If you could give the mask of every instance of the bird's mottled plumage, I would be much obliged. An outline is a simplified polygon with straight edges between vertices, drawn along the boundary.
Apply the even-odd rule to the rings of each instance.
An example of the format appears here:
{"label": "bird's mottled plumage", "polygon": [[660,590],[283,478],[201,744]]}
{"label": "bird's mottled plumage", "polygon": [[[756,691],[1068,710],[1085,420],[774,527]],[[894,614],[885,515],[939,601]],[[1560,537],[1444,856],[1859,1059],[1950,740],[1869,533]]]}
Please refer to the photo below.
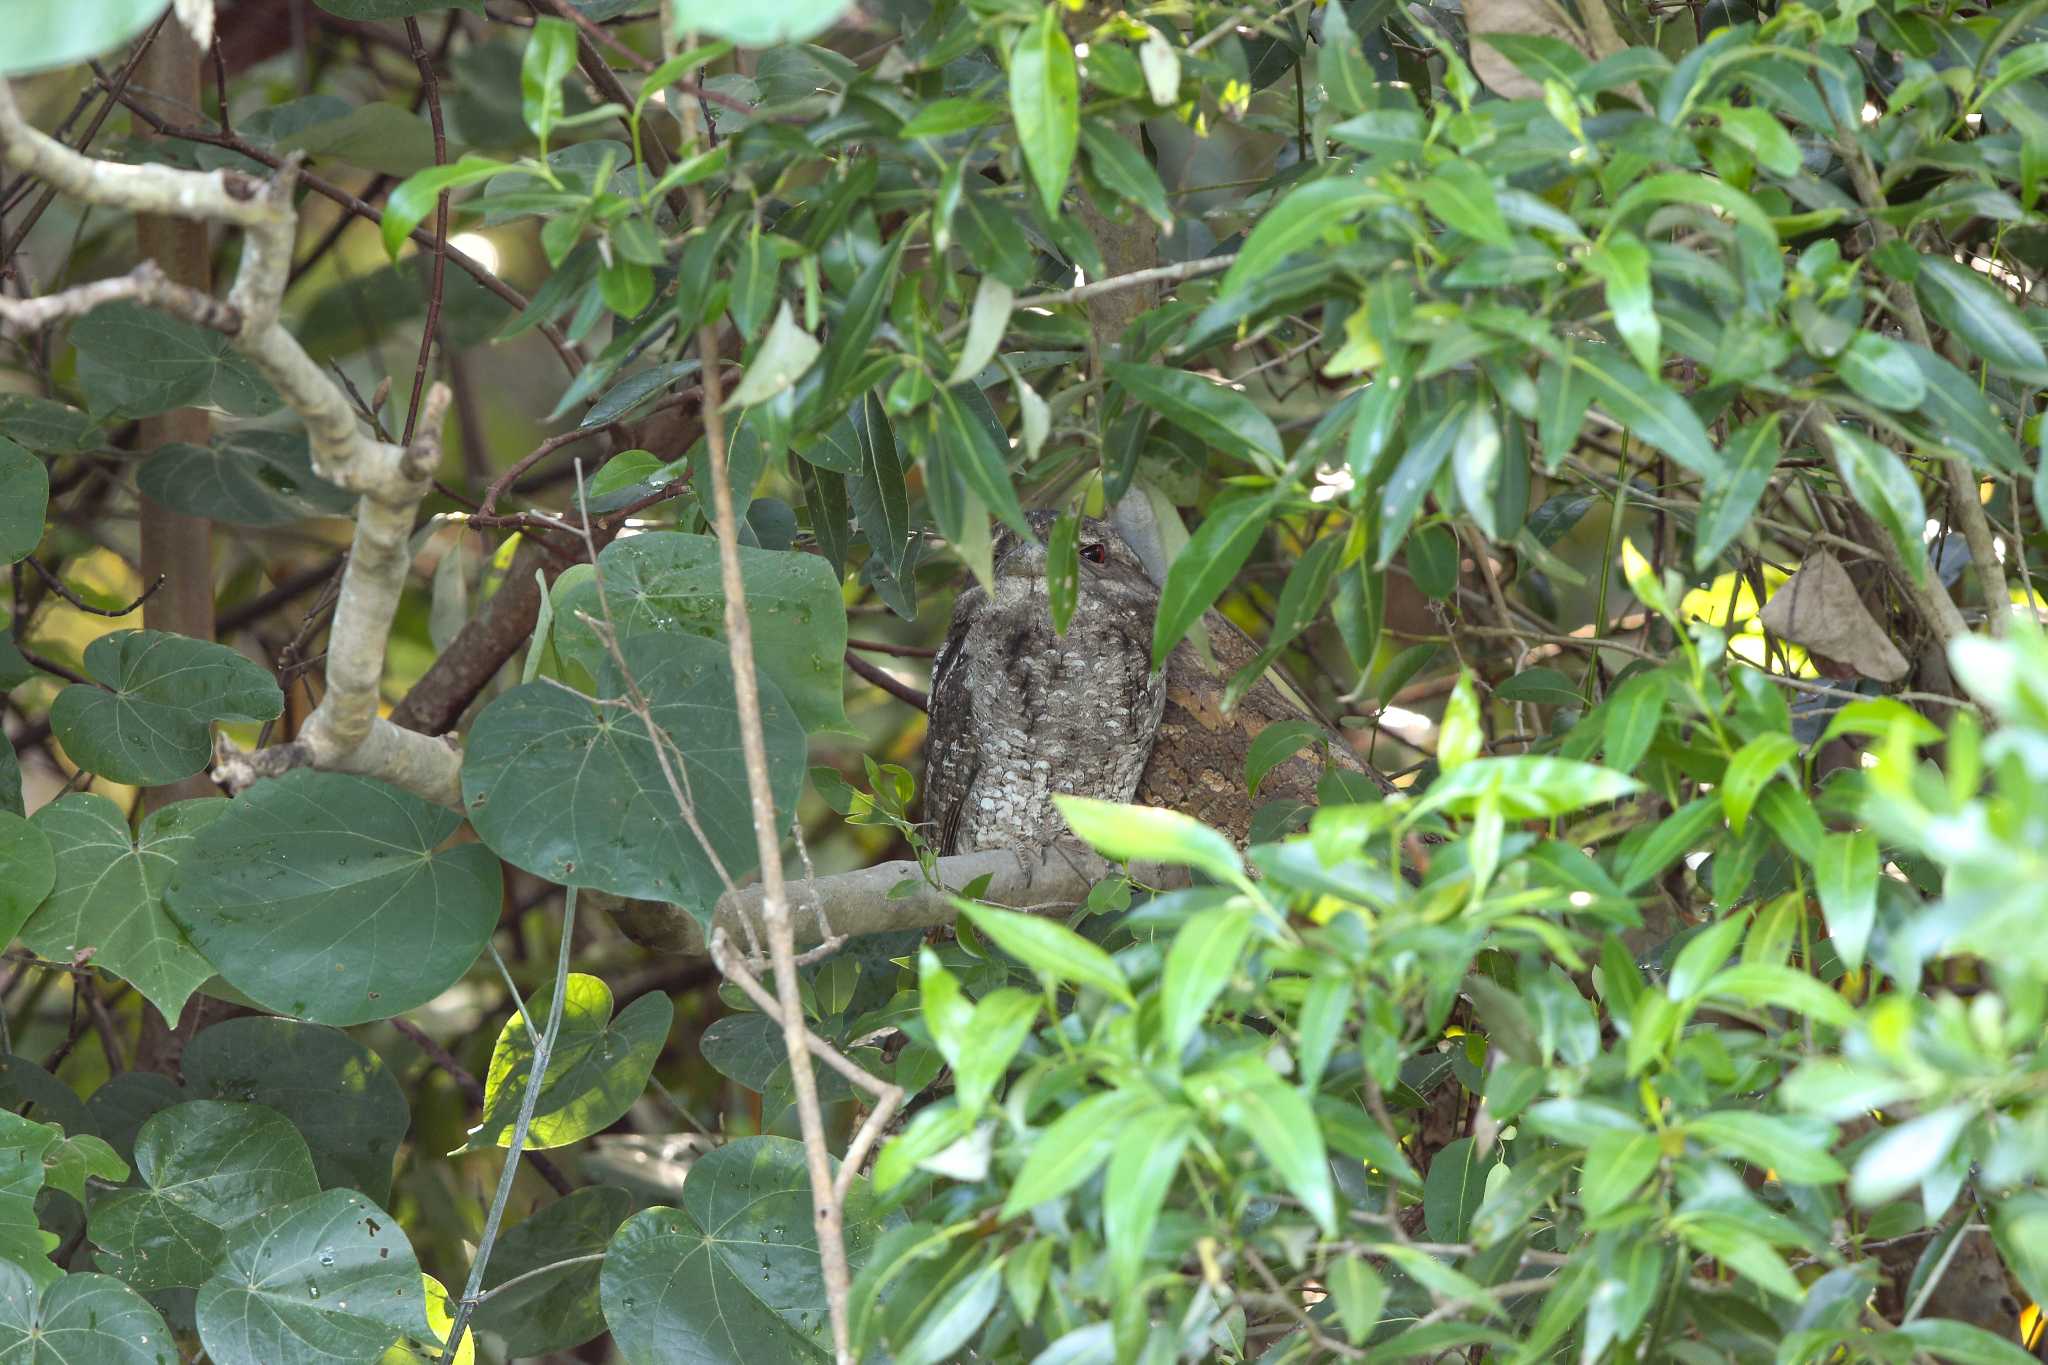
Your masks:
{"label": "bird's mottled plumage", "polygon": [[934,663],[926,745],[925,814],[939,853],[1038,845],[1066,832],[1051,797],[1058,793],[1129,802],[1136,793],[1166,706],[1167,681],[1150,670],[1150,650],[1159,595],[1135,554],[1107,521],[1082,520],[1078,601],[1066,635],[1055,635],[1049,614],[1044,539],[1056,519],[1054,513],[1030,514],[1037,540],[1002,531],[994,541],[994,592],[972,585],[956,602],[951,627]]}

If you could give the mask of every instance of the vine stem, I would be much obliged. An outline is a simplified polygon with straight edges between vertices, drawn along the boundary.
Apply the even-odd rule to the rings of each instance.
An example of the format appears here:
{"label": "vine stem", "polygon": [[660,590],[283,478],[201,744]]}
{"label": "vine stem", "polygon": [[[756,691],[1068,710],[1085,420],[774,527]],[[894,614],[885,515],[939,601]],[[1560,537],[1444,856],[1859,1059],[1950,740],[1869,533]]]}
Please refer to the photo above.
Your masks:
{"label": "vine stem", "polygon": [[[727,463],[723,384],[716,327],[705,325],[697,333],[703,401],[701,409],[724,599],[724,618],[760,873],[763,926],[772,965],[785,1050],[789,1060],[812,1193],[812,1213],[827,1296],[836,1361],[852,1363],[848,1315],[850,1278],[843,1237],[843,1209],[827,1145],[797,973],[794,933],[781,861],[781,835],[770,782],[749,615],[739,555],[738,526]],[[684,149],[694,148],[699,136],[697,100],[685,98],[680,105]],[[709,219],[702,188],[693,184],[686,191],[692,222],[701,232]],[[676,41],[672,5],[662,4],[664,46]]]}
{"label": "vine stem", "polygon": [[466,1284],[440,1360],[441,1365],[452,1365],[477,1305],[483,1300],[482,1281],[502,1225],[531,1123],[562,1020],[577,901],[577,887],[566,887],[564,914],[548,1019],[543,1031],[536,1038],[529,1077],[522,1096],[506,1158]]}

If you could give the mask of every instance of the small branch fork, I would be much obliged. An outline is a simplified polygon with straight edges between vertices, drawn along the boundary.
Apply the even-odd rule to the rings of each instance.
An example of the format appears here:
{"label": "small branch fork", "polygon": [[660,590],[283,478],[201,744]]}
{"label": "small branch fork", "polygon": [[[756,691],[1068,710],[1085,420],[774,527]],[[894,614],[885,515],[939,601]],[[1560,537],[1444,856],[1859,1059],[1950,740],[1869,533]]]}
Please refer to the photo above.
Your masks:
{"label": "small branch fork", "polygon": [[234,789],[303,766],[375,776],[441,804],[459,805],[459,754],[443,741],[398,728],[379,716],[379,690],[390,626],[411,567],[409,543],[417,508],[432,485],[451,393],[438,383],[425,395],[414,439],[401,444],[377,440],[363,430],[348,396],[311,358],[279,319],[299,223],[291,202],[298,164],[289,160],[268,183],[230,169],[200,173],[157,164],[115,164],[79,154],[27,124],[8,86],[0,82],[0,160],[86,202],[110,208],[221,223],[244,229],[246,241],[237,278],[225,301],[176,285],[148,264],[127,275],[27,301],[0,298],[0,323],[39,329],[116,300],[134,300],[223,333],[259,370],[306,425],[315,472],[359,496],[355,534],[334,614],[327,660],[327,691],[294,741],[244,754],[223,740],[216,752],[215,777]]}

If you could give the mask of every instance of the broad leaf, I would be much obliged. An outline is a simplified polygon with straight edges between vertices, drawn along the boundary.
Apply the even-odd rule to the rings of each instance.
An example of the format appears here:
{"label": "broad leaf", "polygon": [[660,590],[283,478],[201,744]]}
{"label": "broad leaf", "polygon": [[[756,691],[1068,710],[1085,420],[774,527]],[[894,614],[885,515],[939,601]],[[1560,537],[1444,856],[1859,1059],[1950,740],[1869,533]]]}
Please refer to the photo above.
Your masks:
{"label": "broad leaf", "polygon": [[252,429],[224,433],[210,447],[176,444],[159,447],[140,468],[136,482],[143,493],[158,504],[186,514],[247,526],[275,526],[314,517],[347,515],[355,507],[356,497],[322,480],[313,472],[308,441],[303,433]]}
{"label": "broad leaf", "polygon": [[200,1289],[195,1306],[199,1336],[215,1365],[269,1365],[307,1359],[373,1365],[400,1332],[422,1338],[428,1334],[421,1272],[412,1248],[396,1219],[355,1191],[333,1190],[265,1211],[234,1228],[221,1269]]}
{"label": "broad leaf", "polygon": [[11,1365],[67,1365],[89,1361],[96,1365],[179,1365],[183,1358],[161,1314],[130,1287],[108,1274],[74,1273],[41,1287],[18,1266],[0,1263],[0,1359]]}
{"label": "broad leaf", "polygon": [[1057,921],[1038,916],[958,900],[961,915],[998,947],[1043,977],[1101,991],[1126,1004],[1134,1003],[1124,974],[1104,950]]}
{"label": "broad leaf", "polygon": [[[680,1208],[652,1207],[627,1221],[610,1243],[600,1277],[601,1303],[617,1349],[631,1365],[666,1365],[704,1361],[810,1362],[826,1360],[831,1337],[811,1211],[813,1199],[801,1144],[789,1138],[747,1137],[720,1146],[694,1162]],[[848,1195],[845,1227],[848,1261],[857,1274],[873,1240],[900,1216],[876,1216],[866,1181],[856,1179]]]}
{"label": "broad leaf", "polygon": [[0,436],[0,564],[12,564],[33,552],[43,536],[49,483],[44,463],[10,440]]}
{"label": "broad leaf", "polygon": [[547,1205],[506,1230],[494,1250],[483,1285],[487,1295],[516,1279],[521,1282],[487,1298],[476,1310],[477,1328],[504,1337],[512,1353],[524,1356],[540,1356],[573,1349],[606,1330],[599,1295],[600,1264],[594,1261],[548,1269],[563,1262],[600,1255],[634,1207],[629,1191],[615,1186],[584,1186]]}
{"label": "broad leaf", "polygon": [[1144,405],[1206,443],[1251,462],[1280,460],[1283,450],[1275,424],[1243,393],[1186,370],[1156,365],[1112,361],[1108,367],[1111,379]]}
{"label": "broad leaf", "polygon": [[56,878],[50,896],[22,930],[23,941],[42,956],[65,961],[90,948],[95,964],[127,980],[168,1019],[176,1019],[190,995],[215,972],[164,906],[164,891],[180,861],[192,854],[198,834],[228,812],[231,804],[211,798],[177,802],[150,812],[132,838],[126,816],[114,803],[96,794],[78,793],[41,808],[33,819],[55,856]]}
{"label": "broad leaf", "polygon": [[[485,708],[469,732],[462,775],[464,800],[473,825],[492,851],[530,872],[559,882],[683,905],[706,924],[727,880],[754,872],[758,856],[742,756],[732,674],[724,644],[688,635],[640,632],[622,641],[623,661],[668,749],[665,764],[641,719],[617,705],[596,704],[560,686],[538,681],[506,692]],[[759,696],[777,809],[792,811],[805,773],[803,728],[775,684],[763,677]],[[627,692],[618,662],[607,657],[597,675],[599,697],[618,698]]]}
{"label": "broad leaf", "polygon": [[378,1054],[338,1029],[284,1019],[251,1017],[226,1020],[201,1031],[186,1047],[180,1065],[187,1086],[195,1097],[246,1101],[269,1106],[289,1118],[305,1138],[323,1186],[353,1188],[380,1200],[389,1192],[393,1162],[410,1126],[410,1107],[395,1075]]}
{"label": "broad leaf", "polygon": [[89,771],[133,785],[162,785],[193,774],[204,768],[212,753],[211,723],[221,720],[264,721],[283,710],[283,696],[270,672],[226,646],[154,630],[112,632],[93,641],[84,654],[85,673],[101,686],[73,684],[60,693],[51,708],[51,727],[74,762]]}
{"label": "broad leaf", "polygon": [[98,1200],[92,1210],[91,1237],[106,1267],[137,1288],[147,1290],[199,1286],[211,1278],[227,1248],[229,1230],[285,1203],[318,1195],[319,1185],[306,1141],[283,1115],[262,1105],[205,1100],[179,1104],[145,1121],[136,1140],[135,1167],[144,1187]]}
{"label": "broad leaf", "polygon": [[480,953],[501,912],[500,870],[489,849],[470,843],[441,848],[460,822],[460,815],[370,779],[303,769],[260,783],[232,802],[182,857],[167,895],[171,911],[197,949],[239,990],[277,1012],[339,1027],[389,1017],[424,1004],[461,978]]}
{"label": "broad leaf", "polygon": [[[645,1091],[650,1073],[666,1042],[674,1013],[669,996],[654,990],[639,997],[614,1019],[612,990],[599,978],[574,972],[568,978],[561,1023],[525,1141],[529,1150],[563,1146],[603,1130],[618,1120]],[[526,1017],[542,1022],[550,1015],[552,987],[529,999],[525,1016],[515,1011],[501,1029],[486,1078],[484,1111],[478,1127],[471,1131],[465,1150],[509,1145],[533,1064],[536,1041],[527,1030]]]}
{"label": "broad leaf", "polygon": [[226,336],[138,304],[118,302],[94,310],[72,326],[71,339],[78,352],[78,382],[95,417],[142,417],[200,403],[218,405],[239,416],[256,417],[272,412],[281,404],[276,394],[243,357],[233,351]]}
{"label": "broad leaf", "polygon": [[[740,563],[759,673],[778,688],[807,731],[844,731],[847,727],[843,698],[846,616],[837,575],[815,555],[740,546]],[[673,532],[651,532],[614,541],[602,551],[598,562],[613,626],[623,638],[640,633],[679,633],[723,641],[726,623],[717,544],[712,536]],[[604,621],[597,586],[587,574],[563,574],[554,589],[555,649],[594,678],[603,671],[608,653],[583,616]]]}

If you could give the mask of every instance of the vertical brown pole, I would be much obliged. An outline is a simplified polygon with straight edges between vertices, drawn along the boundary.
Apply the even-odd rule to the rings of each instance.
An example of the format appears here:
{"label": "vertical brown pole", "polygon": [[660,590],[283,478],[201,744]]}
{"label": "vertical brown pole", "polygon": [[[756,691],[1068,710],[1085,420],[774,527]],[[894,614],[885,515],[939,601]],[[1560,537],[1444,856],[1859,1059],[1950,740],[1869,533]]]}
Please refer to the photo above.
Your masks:
{"label": "vertical brown pole", "polygon": [[[210,522],[157,505],[144,498],[140,507],[140,567],[145,586],[164,576],[164,586],[143,607],[144,626],[210,641],[215,633]],[[142,61],[136,76],[137,95],[169,122],[185,124],[201,121],[201,53],[176,20],[164,25]],[[140,255],[155,262],[172,281],[204,291],[212,289],[207,225],[189,220],[143,215],[136,220]],[[211,436],[210,414],[198,409],[180,409],[143,420],[140,431],[140,447],[149,451],[170,443],[209,444]],[[176,800],[215,793],[213,785],[202,775],[147,792],[144,803],[152,809]],[[152,137],[146,125],[137,124],[137,136]]]}
{"label": "vertical brown pole", "polygon": [[[140,503],[140,568],[145,585],[164,577],[164,586],[143,606],[144,627],[211,641],[215,632],[211,521],[177,512],[143,498]],[[200,53],[188,33],[175,20],[163,25],[136,72],[137,95],[168,121],[180,125],[202,122]],[[212,288],[208,227],[185,219],[142,215],[136,220],[140,256],[155,262],[172,281],[207,292]],[[175,1027],[146,1005],[137,1060],[138,1069],[176,1075],[184,1044],[206,1023],[219,1016],[220,1002],[195,994]],[[206,446],[211,440],[211,415],[200,409],[180,409],[142,420],[139,446],[149,452],[172,442]],[[219,794],[204,773],[144,793],[145,808],[152,810],[181,799]],[[153,136],[145,125],[137,121],[137,136]]]}

